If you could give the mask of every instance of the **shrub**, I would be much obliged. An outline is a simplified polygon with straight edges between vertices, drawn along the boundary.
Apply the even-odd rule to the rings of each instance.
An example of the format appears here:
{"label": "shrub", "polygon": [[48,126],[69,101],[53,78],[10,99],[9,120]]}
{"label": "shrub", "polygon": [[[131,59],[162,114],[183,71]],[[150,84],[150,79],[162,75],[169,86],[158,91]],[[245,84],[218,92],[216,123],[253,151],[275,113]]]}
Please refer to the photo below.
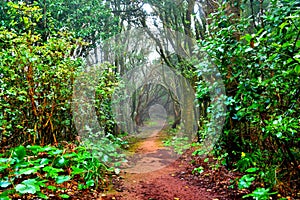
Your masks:
{"label": "shrub", "polygon": [[36,32],[35,27],[41,18],[40,9],[36,6],[28,6],[21,3],[17,4],[9,3],[10,8],[8,14],[12,15],[10,23],[14,25],[17,29],[7,29],[3,26],[0,27],[0,77],[0,131],[1,145],[8,144],[37,143],[42,144],[54,142],[56,143],[58,139],[63,139],[72,138],[75,133],[71,118],[70,105],[72,94],[72,85],[77,72],[80,70],[81,62],[79,59],[72,59],[71,56],[74,49],[75,40],[71,33],[63,32],[53,32],[45,42],[41,37],[41,35]]}
{"label": "shrub", "polygon": [[[209,54],[221,73],[223,78],[227,93],[227,104],[228,114],[223,134],[216,148],[223,147],[224,153],[228,153],[227,162],[228,167],[236,167],[243,172],[249,168],[254,167],[260,169],[258,180],[264,182],[267,186],[278,190],[283,193],[287,191],[294,191],[298,187],[296,183],[299,176],[299,137],[300,130],[299,121],[299,96],[300,92],[299,83],[300,62],[299,55],[300,42],[299,44],[300,10],[294,9],[295,3],[273,0],[265,11],[256,30],[250,29],[250,18],[241,17],[233,23],[226,14],[225,7],[214,14],[206,39],[200,42],[199,46]],[[197,91],[205,91],[206,87],[203,83]],[[247,157],[236,156],[246,153]]]}

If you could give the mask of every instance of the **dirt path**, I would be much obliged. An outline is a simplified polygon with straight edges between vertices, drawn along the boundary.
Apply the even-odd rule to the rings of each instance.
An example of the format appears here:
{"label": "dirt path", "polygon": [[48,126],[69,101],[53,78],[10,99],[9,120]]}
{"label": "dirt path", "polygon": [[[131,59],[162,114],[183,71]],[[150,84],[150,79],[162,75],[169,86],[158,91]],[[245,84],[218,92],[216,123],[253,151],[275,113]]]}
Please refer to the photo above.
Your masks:
{"label": "dirt path", "polygon": [[[207,200],[218,199],[215,194],[214,196],[204,188],[190,184],[190,183],[182,178],[180,180],[179,175],[185,174],[186,166],[191,161],[188,153],[183,155],[179,159],[175,159],[172,151],[163,146],[161,140],[160,129],[151,129],[147,128],[148,133],[146,139],[140,142],[134,153],[121,176],[124,178],[121,183],[117,188],[118,192],[109,195],[104,199],[131,200]],[[149,131],[153,133],[149,135]]]}
{"label": "dirt path", "polygon": [[178,157],[170,148],[163,146],[162,138],[163,138],[161,129],[164,125],[158,122],[154,125],[143,127],[142,131],[139,135],[139,139],[140,141],[134,144],[133,150],[129,150],[129,155],[128,163],[124,163],[123,170],[128,173],[146,173],[155,171],[163,168],[175,161]]}

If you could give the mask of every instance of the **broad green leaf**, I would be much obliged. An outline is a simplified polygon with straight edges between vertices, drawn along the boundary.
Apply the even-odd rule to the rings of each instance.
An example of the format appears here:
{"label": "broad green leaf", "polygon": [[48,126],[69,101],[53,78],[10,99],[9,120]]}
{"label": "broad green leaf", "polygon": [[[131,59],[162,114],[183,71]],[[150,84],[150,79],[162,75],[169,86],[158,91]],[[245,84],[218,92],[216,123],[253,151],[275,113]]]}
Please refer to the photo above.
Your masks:
{"label": "broad green leaf", "polygon": [[52,146],[47,146],[42,149],[45,151],[52,151],[57,150],[57,148]]}
{"label": "broad green leaf", "polygon": [[240,179],[238,183],[238,188],[240,189],[249,188],[251,185],[253,180],[254,182],[255,178],[249,175],[245,175],[241,178]]}
{"label": "broad green leaf", "polygon": [[255,199],[264,200],[265,200],[269,199],[269,195],[270,196],[277,193],[278,192],[269,193],[269,191],[270,189],[261,188],[257,188],[250,194],[245,195],[241,198],[253,197],[255,197]]}
{"label": "broad green leaf", "polygon": [[64,182],[68,181],[72,178],[69,176],[57,176],[56,179],[56,183],[60,184]]}
{"label": "broad green leaf", "polygon": [[38,182],[34,179],[29,179],[25,180],[21,183],[26,184],[28,185],[33,184],[33,185],[37,183]]}
{"label": "broad green leaf", "polygon": [[0,165],[0,172],[2,172],[10,166],[7,164],[3,164],[5,165]]}
{"label": "broad green leaf", "polygon": [[18,184],[15,188],[17,192],[20,192],[22,194],[30,193],[31,194],[35,194],[37,191],[35,186],[33,185]]}
{"label": "broad green leaf", "polygon": [[240,38],[243,39],[244,39],[248,42],[250,42],[252,38],[253,37],[249,34],[244,34],[246,35]]}
{"label": "broad green leaf", "polygon": [[54,151],[49,151],[49,154],[54,155],[60,154],[64,151],[63,150],[57,149]]}
{"label": "broad green leaf", "polygon": [[72,175],[80,174],[84,173],[85,170],[83,169],[72,166],[71,169],[72,167]]}
{"label": "broad green leaf", "polygon": [[10,185],[12,184],[7,180],[0,180],[0,187],[5,188],[9,186]]}
{"label": "broad green leaf", "polygon": [[41,192],[37,192],[37,196],[44,199],[49,199],[49,197]]}
{"label": "broad green leaf", "polygon": [[54,191],[58,188],[57,187],[50,185],[46,187],[49,188],[47,189]]}
{"label": "broad green leaf", "polygon": [[2,191],[2,193],[0,193],[0,200],[2,199],[5,200],[10,199],[9,196],[10,194],[14,194],[15,193],[15,189],[10,189]]}
{"label": "broad green leaf", "polygon": [[255,172],[259,170],[259,168],[250,168],[245,171],[249,173]]}
{"label": "broad green leaf", "polygon": [[24,168],[26,169],[22,169],[15,173],[18,174],[23,174],[27,175],[31,174],[36,173],[38,169],[34,168]]}
{"label": "broad green leaf", "polygon": [[49,177],[53,178],[57,177],[59,172],[63,172],[63,169],[59,168],[55,168],[51,166],[47,166],[43,168],[43,171],[47,172]]}
{"label": "broad green leaf", "polygon": [[50,159],[46,158],[42,158],[40,162],[41,165],[47,165],[50,161]]}
{"label": "broad green leaf", "polygon": [[8,162],[9,158],[0,158],[0,163],[3,164],[7,162]]}
{"label": "broad green leaf", "polygon": [[10,200],[12,199],[7,196],[1,196],[0,194],[0,200]]}
{"label": "broad green leaf", "polygon": [[276,135],[279,139],[280,138],[282,137],[282,132],[277,132]]}
{"label": "broad green leaf", "polygon": [[87,186],[89,187],[94,186],[94,180],[90,179],[92,180],[88,180],[86,183]]}
{"label": "broad green leaf", "polygon": [[68,165],[68,160],[66,159],[62,156],[60,157],[58,157],[55,161],[55,166],[59,167],[63,167],[67,165]]}
{"label": "broad green leaf", "polygon": [[26,150],[24,146],[19,146],[15,148],[13,152],[14,152],[13,155],[17,157],[19,161],[22,161],[26,155]]}
{"label": "broad green leaf", "polygon": [[300,74],[300,65],[297,65],[295,68],[295,72],[298,74]]}
{"label": "broad green leaf", "polygon": [[59,195],[60,197],[65,199],[70,198],[70,196],[66,194],[61,194]]}
{"label": "broad green leaf", "polygon": [[299,48],[300,48],[300,41],[299,39],[296,43],[296,47]]}
{"label": "broad green leaf", "polygon": [[48,167],[44,167],[43,170],[43,171],[48,172],[55,172],[53,173],[63,172],[63,169],[51,167],[52,166],[46,166]]}
{"label": "broad green leaf", "polygon": [[37,152],[42,152],[43,151],[43,147],[37,145],[33,145],[33,146],[28,145],[26,148],[30,150],[35,154],[39,153]]}

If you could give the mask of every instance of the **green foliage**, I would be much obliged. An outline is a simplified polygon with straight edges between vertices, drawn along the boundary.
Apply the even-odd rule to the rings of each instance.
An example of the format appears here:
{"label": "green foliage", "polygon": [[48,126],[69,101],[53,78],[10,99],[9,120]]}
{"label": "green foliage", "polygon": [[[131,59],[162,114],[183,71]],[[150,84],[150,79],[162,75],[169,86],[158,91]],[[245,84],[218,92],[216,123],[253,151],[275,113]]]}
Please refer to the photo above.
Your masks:
{"label": "green foliage", "polygon": [[115,73],[116,67],[112,65],[106,63],[101,66],[102,70],[101,75],[99,75],[99,79],[95,89],[95,100],[94,104],[96,109],[96,112],[100,126],[103,127],[106,134],[110,134],[117,133],[118,131],[116,122],[115,122],[112,110],[112,96],[116,88],[118,87],[119,83],[119,76]]}
{"label": "green foliage", "polygon": [[66,199],[70,197],[69,195],[65,194],[60,194],[59,196],[62,198],[66,198]]}
{"label": "green foliage", "polygon": [[120,167],[121,163],[126,160],[124,158],[125,155],[121,153],[122,149],[123,142],[119,142],[122,140],[110,134],[109,135],[98,140],[92,139],[94,140],[85,140],[83,143],[86,149],[88,149],[94,156],[96,158],[102,163],[106,164],[106,165],[111,167],[110,170],[113,170],[118,171],[117,167]]}
{"label": "green foliage", "polygon": [[238,188],[240,189],[249,188],[254,180],[255,180],[255,177],[252,176],[248,174],[246,175],[245,175],[242,177],[240,179],[238,183]]}
{"label": "green foliage", "polygon": [[192,174],[199,173],[197,174],[202,174],[200,173],[204,172],[204,167],[201,166],[193,169]]}
{"label": "green foliage", "polygon": [[32,146],[19,146],[12,149],[4,154],[0,157],[1,162],[0,167],[1,172],[0,181],[0,186],[2,190],[4,190],[0,197],[3,198],[7,198],[12,194],[17,194],[20,196],[28,194],[34,194],[40,197],[46,198],[42,191],[46,190],[51,193],[63,187],[64,183],[74,179],[81,185],[80,189],[84,189],[92,187],[97,187],[106,182],[104,174],[114,169],[109,168],[104,164],[85,147],[77,147],[70,145],[63,148],[59,148],[51,146],[40,146],[34,145]]}
{"label": "green foliage", "polygon": [[27,6],[25,2],[21,1],[14,3],[10,1],[2,1],[1,3],[1,7],[0,11],[1,13],[0,17],[1,23],[1,27],[19,34],[30,31],[37,33],[37,32],[41,32],[41,27],[39,27],[42,17],[41,10],[38,6],[34,5],[30,6]]}
{"label": "green foliage", "polygon": [[[119,76],[115,72],[115,67],[108,63],[104,63],[98,66],[92,66],[88,67],[89,73],[82,72],[74,84],[74,88],[78,88],[74,90],[73,107],[73,116],[76,120],[78,122],[85,124],[80,131],[82,138],[83,134],[86,138],[92,138],[101,140],[101,137],[106,137],[112,140],[119,140],[113,136],[121,133],[114,119],[112,108],[112,96],[116,88],[119,84]],[[93,112],[94,114],[94,110],[97,118],[97,122],[100,126],[94,125],[90,125],[90,113]],[[95,97],[88,101],[84,99],[89,98],[92,93]]]}
{"label": "green foliage", "polygon": [[174,150],[176,153],[181,155],[182,154],[188,149],[192,146],[191,145],[189,142],[189,138],[188,137],[174,136],[173,137],[169,139],[164,141],[164,144],[165,146],[174,148]]}
{"label": "green foliage", "polygon": [[[296,187],[294,183],[299,178],[299,150],[300,134],[299,120],[300,102],[299,73],[300,65],[299,54],[300,50],[299,45],[300,10],[294,8],[295,1],[287,3],[278,0],[272,0],[261,19],[261,24],[257,25],[257,30],[250,30],[250,18],[239,18],[234,23],[226,13],[225,6],[213,14],[208,33],[205,39],[199,42],[200,49],[207,52],[221,73],[226,88],[227,96],[226,103],[228,112],[223,134],[218,143],[214,152],[227,153],[226,162],[227,167],[236,167],[243,173],[250,168],[258,168],[257,176],[246,174],[239,184],[240,188],[249,187],[253,177],[262,182],[268,187],[285,191],[292,190]],[[203,101],[208,101],[207,97],[210,86],[203,82],[198,81],[197,97]],[[205,125],[201,132],[204,138],[209,126]],[[258,189],[256,195],[260,192],[262,196],[270,193]],[[199,64],[198,68],[202,71],[204,67]],[[204,121],[210,118],[204,115]]]}
{"label": "green foliage", "polygon": [[23,183],[15,185],[15,190],[20,193],[22,194],[31,193],[29,194],[34,194],[39,191],[40,191],[40,186],[41,186],[45,184],[43,184],[41,185],[41,181],[39,182],[38,182],[34,179],[28,179],[23,181],[21,182]]}
{"label": "green foliage", "polygon": [[271,195],[276,194],[276,192],[271,193],[270,191],[269,193],[270,189],[261,188],[257,188],[250,194],[242,196],[244,197],[242,198],[253,197],[253,199],[258,200],[266,200],[270,199]]}
{"label": "green foliage", "polygon": [[[108,2],[101,0],[87,0],[83,3],[82,1],[78,0],[72,0],[68,1],[60,0],[46,0],[44,1],[40,1],[39,5],[43,8],[45,8],[44,12],[50,15],[55,29],[58,30],[66,28],[74,32],[76,37],[82,38],[86,41],[94,45],[98,42],[108,38],[119,32],[119,23],[117,18],[113,16],[110,8]],[[43,19],[44,23],[47,23],[49,16]]]}
{"label": "green foliage", "polygon": [[181,136],[180,133],[181,130],[179,126],[178,128],[172,129],[171,129],[168,131],[170,135],[169,136],[167,139],[163,140],[164,146],[170,147],[173,148],[176,153],[180,155],[184,153],[185,151],[191,147],[191,145],[189,141],[189,138],[185,136],[186,137]]}
{"label": "green foliage", "polygon": [[[92,0],[88,0],[83,3],[78,0],[62,1],[64,0],[55,0],[35,1],[31,4],[26,1],[11,0],[13,1],[1,1],[0,6],[0,25],[9,30],[14,30],[20,33],[26,30],[28,22],[34,22],[34,31],[40,34],[45,42],[51,34],[67,29],[69,31],[74,32],[76,38],[81,38],[91,44],[91,48],[95,46],[97,42],[104,40],[119,32],[119,19],[112,14],[109,4],[105,1]],[[13,7],[17,10],[12,11],[9,7]],[[78,52],[82,54],[87,52]],[[35,12],[31,11],[35,8]],[[80,46],[85,48],[88,46]]]}
{"label": "green foliage", "polygon": [[66,32],[57,32],[49,36],[48,40],[45,43],[39,34],[35,32],[37,24],[42,17],[38,7],[34,6],[27,6],[21,3],[17,4],[9,3],[10,22],[16,28],[9,30],[4,27],[0,27],[0,73],[1,77],[0,84],[0,133],[1,141],[11,143],[12,139],[15,144],[20,144],[24,142],[39,143],[43,144],[53,142],[63,138],[72,138],[75,131],[71,121],[70,103],[72,96],[72,85],[76,74],[80,69],[81,64],[79,59],[72,59],[71,57],[74,47],[75,40],[71,34]]}

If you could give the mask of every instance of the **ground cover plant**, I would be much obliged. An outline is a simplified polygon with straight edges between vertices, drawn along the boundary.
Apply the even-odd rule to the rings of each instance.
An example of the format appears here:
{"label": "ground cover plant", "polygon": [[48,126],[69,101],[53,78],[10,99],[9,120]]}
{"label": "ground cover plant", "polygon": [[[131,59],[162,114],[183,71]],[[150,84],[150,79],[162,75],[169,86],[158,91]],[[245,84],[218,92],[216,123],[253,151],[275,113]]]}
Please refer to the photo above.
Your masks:
{"label": "ground cover plant", "polygon": [[[69,145],[57,147],[51,146],[27,145],[29,146],[18,146],[2,153],[0,158],[1,162],[0,169],[1,174],[0,181],[1,192],[0,199],[8,199],[25,197],[29,198],[39,197],[44,199],[48,199],[54,197],[68,198],[74,194],[74,190],[69,187],[74,187],[78,190],[84,190],[91,187],[104,187],[108,184],[109,178],[106,176],[109,172],[114,173],[113,169],[104,164],[99,157],[93,156],[89,150],[81,146]],[[74,185],[73,181],[76,181],[75,186]]]}

